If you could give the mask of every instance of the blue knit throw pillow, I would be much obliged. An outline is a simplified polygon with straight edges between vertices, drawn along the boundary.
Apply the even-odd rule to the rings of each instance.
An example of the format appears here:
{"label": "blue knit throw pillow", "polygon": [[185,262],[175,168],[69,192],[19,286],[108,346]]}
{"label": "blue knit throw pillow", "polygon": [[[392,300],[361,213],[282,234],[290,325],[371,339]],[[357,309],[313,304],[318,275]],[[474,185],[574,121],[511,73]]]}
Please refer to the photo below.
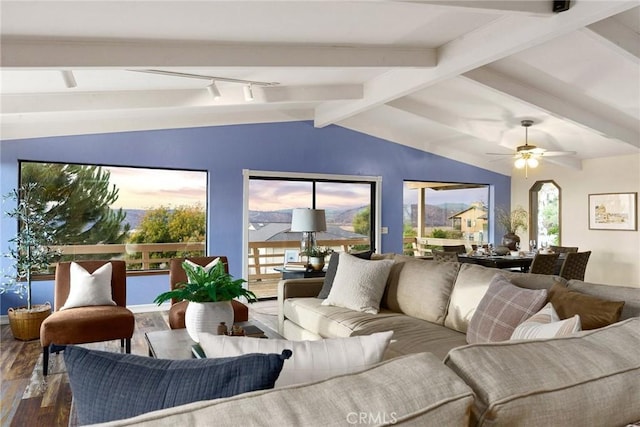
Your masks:
{"label": "blue knit throw pillow", "polygon": [[79,423],[83,425],[128,418],[152,411],[197,401],[221,398],[252,391],[273,388],[283,366],[284,360],[291,356],[291,350],[285,350],[280,354],[249,354],[245,356],[213,359],[167,360],[134,355],[91,350],[75,346],[66,346],[64,357]]}

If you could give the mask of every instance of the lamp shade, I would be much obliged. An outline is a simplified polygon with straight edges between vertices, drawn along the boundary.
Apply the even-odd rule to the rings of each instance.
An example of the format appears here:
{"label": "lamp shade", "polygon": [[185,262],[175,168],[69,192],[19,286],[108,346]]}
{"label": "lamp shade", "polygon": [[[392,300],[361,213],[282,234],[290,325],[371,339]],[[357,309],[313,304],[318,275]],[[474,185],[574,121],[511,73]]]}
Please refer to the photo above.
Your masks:
{"label": "lamp shade", "polygon": [[326,226],[325,211],[321,209],[295,208],[292,212],[292,221],[290,230],[293,232],[305,232],[326,231]]}

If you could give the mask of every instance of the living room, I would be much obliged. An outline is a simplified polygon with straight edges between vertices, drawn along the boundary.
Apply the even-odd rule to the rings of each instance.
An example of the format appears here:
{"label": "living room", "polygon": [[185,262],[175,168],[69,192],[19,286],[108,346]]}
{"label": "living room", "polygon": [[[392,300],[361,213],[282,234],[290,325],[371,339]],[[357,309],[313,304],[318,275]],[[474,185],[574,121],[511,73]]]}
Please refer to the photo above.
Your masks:
{"label": "living room", "polygon": [[[571,2],[568,11],[549,12],[552,2],[509,2],[496,10],[494,2],[329,3],[303,6],[303,2],[213,3],[160,2],[138,7],[125,2],[116,8],[106,2],[2,2],[2,104],[0,154],[0,195],[18,187],[20,160],[193,170],[208,172],[207,253],[228,255],[232,276],[245,277],[244,172],[257,171],[290,174],[380,177],[380,224],[378,252],[403,252],[402,188],[405,181],[476,183],[490,186],[490,206],[529,207],[529,191],[537,181],[552,180],[561,188],[561,243],[592,251],[584,281],[640,288],[640,232],[597,230],[589,228],[589,195],[640,192],[640,113],[637,2]],[[154,308],[153,299],[167,288],[166,276],[138,275],[128,278],[129,303],[142,310]],[[523,119],[533,119],[528,141],[550,152],[569,152],[564,157],[541,156],[539,166],[526,171],[513,167],[515,149],[524,143]],[[53,280],[35,282],[34,300],[53,301]],[[18,225],[4,216],[0,221],[2,254]],[[1,317],[21,300],[6,293],[0,296]],[[155,69],[205,76],[209,79],[141,72]],[[504,232],[492,223],[487,240],[499,243]],[[215,82],[223,96],[214,100],[206,87]],[[243,94],[245,87],[253,88],[252,102]]]}

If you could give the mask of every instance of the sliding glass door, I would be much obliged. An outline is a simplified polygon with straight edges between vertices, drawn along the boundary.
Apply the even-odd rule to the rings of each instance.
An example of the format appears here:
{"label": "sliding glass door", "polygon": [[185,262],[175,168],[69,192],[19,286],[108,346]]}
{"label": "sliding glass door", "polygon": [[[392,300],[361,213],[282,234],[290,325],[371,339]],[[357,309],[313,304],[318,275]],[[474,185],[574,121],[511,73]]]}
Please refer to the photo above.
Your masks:
{"label": "sliding glass door", "polygon": [[319,246],[329,247],[336,251],[366,250],[374,247],[376,234],[374,229],[376,208],[376,182],[368,181],[343,179],[316,178],[309,176],[262,176],[258,175],[249,175],[247,192],[248,244],[247,260],[249,288],[261,298],[276,297],[276,287],[282,273],[276,269],[283,266],[286,254],[288,259],[297,258],[300,245],[301,233],[290,231],[292,209],[297,208],[325,209],[327,231],[317,232],[316,239]]}

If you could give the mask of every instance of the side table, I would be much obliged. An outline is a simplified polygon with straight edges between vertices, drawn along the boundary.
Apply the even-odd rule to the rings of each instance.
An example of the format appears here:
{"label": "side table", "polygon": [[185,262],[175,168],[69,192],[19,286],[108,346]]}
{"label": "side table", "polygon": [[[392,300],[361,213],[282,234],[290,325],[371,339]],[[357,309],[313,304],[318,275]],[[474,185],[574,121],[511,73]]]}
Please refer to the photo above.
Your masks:
{"label": "side table", "polygon": [[314,278],[325,277],[326,273],[324,270],[317,271],[315,270],[309,270],[305,271],[301,270],[288,270],[284,268],[275,268],[275,270],[282,273],[282,279],[293,279],[310,278]]}

